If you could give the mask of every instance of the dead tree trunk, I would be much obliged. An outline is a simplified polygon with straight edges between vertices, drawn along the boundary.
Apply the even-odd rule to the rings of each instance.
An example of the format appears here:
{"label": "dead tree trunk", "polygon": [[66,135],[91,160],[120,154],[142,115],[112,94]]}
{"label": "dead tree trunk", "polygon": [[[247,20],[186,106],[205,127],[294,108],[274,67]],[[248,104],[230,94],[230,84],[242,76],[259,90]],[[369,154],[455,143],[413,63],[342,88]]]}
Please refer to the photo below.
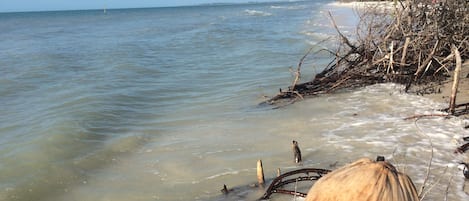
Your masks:
{"label": "dead tree trunk", "polygon": [[455,57],[456,63],[456,67],[454,71],[454,76],[453,81],[452,90],[449,108],[450,109],[450,113],[453,114],[455,113],[456,101],[457,93],[459,82],[459,76],[461,69],[462,63],[460,53],[457,47],[453,45],[453,50]]}

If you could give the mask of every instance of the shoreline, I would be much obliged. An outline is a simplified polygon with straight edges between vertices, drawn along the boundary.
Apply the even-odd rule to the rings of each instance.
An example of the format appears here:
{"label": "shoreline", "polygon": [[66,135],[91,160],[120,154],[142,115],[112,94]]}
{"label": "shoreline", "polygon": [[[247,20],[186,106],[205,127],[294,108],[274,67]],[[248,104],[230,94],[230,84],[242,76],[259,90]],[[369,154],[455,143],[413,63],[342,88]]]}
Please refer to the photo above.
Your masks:
{"label": "shoreline", "polygon": [[[456,98],[456,104],[467,103],[469,102],[469,61],[466,61],[462,64],[460,78],[458,88],[458,92]],[[454,75],[452,73],[450,78],[442,83],[440,87],[441,93],[427,94],[423,97],[427,97],[437,102],[445,103],[445,104],[449,105]],[[469,180],[466,179],[462,189],[465,193],[469,195]],[[469,114],[465,114],[458,117],[464,120],[469,120]],[[464,162],[469,163],[469,153],[465,153]]]}
{"label": "shoreline", "polygon": [[[456,104],[468,103],[469,101],[469,61],[465,61],[462,65],[461,70],[459,83],[458,88],[458,92],[456,98]],[[453,73],[455,72],[451,72],[451,77],[450,77],[446,80],[439,86],[440,92],[440,93],[425,94],[424,96],[429,98],[435,101],[448,104],[449,105],[453,81]],[[461,115],[460,117],[465,119],[469,119],[469,114],[464,114],[466,115]]]}
{"label": "shoreline", "polygon": [[393,9],[395,6],[394,2],[390,1],[355,1],[351,0],[353,1],[335,1],[328,4],[330,5],[340,7],[346,7],[355,9],[359,9],[376,8],[382,9],[383,12],[389,9]]}

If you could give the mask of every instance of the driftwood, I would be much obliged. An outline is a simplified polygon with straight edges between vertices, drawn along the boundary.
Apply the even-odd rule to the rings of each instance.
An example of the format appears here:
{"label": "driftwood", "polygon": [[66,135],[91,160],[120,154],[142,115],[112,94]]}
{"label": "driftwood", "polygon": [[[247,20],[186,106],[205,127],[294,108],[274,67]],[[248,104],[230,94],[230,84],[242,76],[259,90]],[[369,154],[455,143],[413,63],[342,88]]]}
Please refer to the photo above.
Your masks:
{"label": "driftwood", "polygon": [[394,9],[386,10],[375,8],[366,8],[360,11],[360,20],[355,38],[347,38],[339,29],[332,15],[330,14],[331,23],[336,30],[340,40],[340,44],[336,50],[322,50],[330,53],[334,58],[327,66],[310,81],[300,83],[300,69],[307,55],[311,53],[311,49],[301,58],[291,86],[285,91],[280,90],[278,94],[263,103],[274,105],[276,108],[284,105],[293,103],[304,98],[379,83],[390,82],[406,85],[406,92],[414,92],[420,94],[437,92],[437,89],[420,91],[411,87],[417,85],[427,85],[431,83],[438,83],[448,78],[450,71],[456,66],[454,46],[459,51],[461,60],[469,59],[469,1],[463,0],[432,1],[422,0],[396,1]]}
{"label": "driftwood", "polygon": [[464,153],[469,150],[469,143],[467,143],[457,148],[454,152],[455,153],[460,153],[460,154]]}
{"label": "driftwood", "polygon": [[447,117],[450,115],[444,114],[423,114],[421,115],[416,115],[404,118],[404,120],[419,119],[425,117]]}
{"label": "driftwood", "polygon": [[[454,116],[458,116],[462,115],[469,114],[469,103],[465,103],[461,104],[456,104],[454,107],[454,112],[452,113]],[[451,108],[449,107],[444,109],[441,111],[450,112],[451,110]]]}

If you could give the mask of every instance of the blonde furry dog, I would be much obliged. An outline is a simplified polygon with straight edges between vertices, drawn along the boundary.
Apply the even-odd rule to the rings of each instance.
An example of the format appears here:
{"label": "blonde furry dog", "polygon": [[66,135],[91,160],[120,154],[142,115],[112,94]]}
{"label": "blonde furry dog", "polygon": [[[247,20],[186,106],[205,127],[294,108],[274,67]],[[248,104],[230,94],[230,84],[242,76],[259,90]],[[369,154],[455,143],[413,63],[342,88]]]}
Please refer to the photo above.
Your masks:
{"label": "blonde furry dog", "polygon": [[315,185],[310,190],[307,195],[306,201],[419,201],[416,189],[411,179],[406,175],[397,171],[395,167],[389,163],[384,161],[373,161],[367,158],[356,161],[343,167],[329,173],[317,181]]}

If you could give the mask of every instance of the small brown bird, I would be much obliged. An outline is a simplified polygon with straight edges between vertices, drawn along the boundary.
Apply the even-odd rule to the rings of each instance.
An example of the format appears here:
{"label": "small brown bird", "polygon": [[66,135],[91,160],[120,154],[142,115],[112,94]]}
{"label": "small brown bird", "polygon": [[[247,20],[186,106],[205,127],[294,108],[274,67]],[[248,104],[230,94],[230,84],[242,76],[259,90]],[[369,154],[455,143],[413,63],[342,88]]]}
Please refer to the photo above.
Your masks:
{"label": "small brown bird", "polygon": [[299,149],[298,142],[294,140],[292,142],[292,148],[294,156],[294,159],[295,163],[300,163],[302,160],[300,148]]}

